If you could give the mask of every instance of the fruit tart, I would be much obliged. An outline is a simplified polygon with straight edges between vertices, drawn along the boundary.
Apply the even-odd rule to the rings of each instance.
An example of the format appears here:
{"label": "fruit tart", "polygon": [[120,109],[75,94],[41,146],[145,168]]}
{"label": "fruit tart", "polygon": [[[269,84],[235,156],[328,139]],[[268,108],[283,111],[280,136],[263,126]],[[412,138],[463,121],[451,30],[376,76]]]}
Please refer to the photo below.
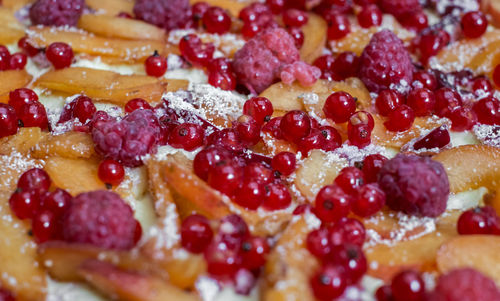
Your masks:
{"label": "fruit tart", "polygon": [[0,300],[242,301],[247,300],[278,301],[453,301],[500,300],[500,26],[500,1],[494,0],[263,0],[2,0],[0,8]]}

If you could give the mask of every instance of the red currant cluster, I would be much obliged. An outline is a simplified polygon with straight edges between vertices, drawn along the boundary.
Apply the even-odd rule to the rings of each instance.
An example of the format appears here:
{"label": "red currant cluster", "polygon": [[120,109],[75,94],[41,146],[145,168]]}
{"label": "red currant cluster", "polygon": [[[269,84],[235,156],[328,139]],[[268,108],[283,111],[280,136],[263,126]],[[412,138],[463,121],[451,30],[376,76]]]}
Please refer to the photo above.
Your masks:
{"label": "red currant cluster", "polygon": [[377,290],[375,296],[378,301],[422,301],[426,300],[426,289],[425,284],[420,273],[412,270],[407,270],[400,272],[394,276],[390,284],[382,286]]}
{"label": "red currant cluster", "polygon": [[67,191],[58,188],[52,191],[48,190],[51,188],[51,180],[49,176],[43,169],[34,168],[25,172],[18,180],[17,189],[12,195],[9,200],[9,204],[12,211],[19,219],[31,219],[33,235],[37,243],[42,243],[48,240],[60,239],[62,236],[61,229],[59,229],[59,220],[67,207],[72,197]]}
{"label": "red currant cluster", "polygon": [[[228,280],[232,282],[239,293],[248,294],[255,284],[257,275],[266,262],[266,258],[270,250],[269,242],[265,238],[251,235],[245,221],[239,215],[230,215],[225,217],[218,222],[211,222],[205,217],[201,215],[195,214],[184,219],[181,226],[181,243],[184,248],[192,253],[198,254],[202,253],[207,263],[207,270],[210,275],[220,280]],[[216,229],[215,234],[213,229]]]}
{"label": "red currant cluster", "polygon": [[359,58],[354,52],[347,51],[340,54],[335,58],[329,54],[318,57],[314,62],[313,65],[319,68],[322,72],[321,78],[328,80],[334,81],[343,80],[349,77],[353,77],[357,75],[359,67]]}
{"label": "red currant cluster", "polygon": [[97,110],[91,98],[83,95],[80,95],[73,100],[64,107],[59,119],[58,123],[62,123],[67,122],[71,120],[77,119],[80,123],[85,124],[92,120]]}
{"label": "red currant cluster", "polygon": [[201,25],[210,33],[223,34],[229,31],[232,23],[231,18],[227,12],[223,9],[219,7],[215,6],[211,6],[205,2],[196,2],[191,8],[192,17],[195,28],[199,27]]}
{"label": "red currant cluster", "polygon": [[29,127],[39,127],[43,130],[48,128],[48,120],[45,108],[38,100],[37,94],[32,90],[25,88],[21,88],[10,92],[8,104],[0,104],[0,130],[0,137],[10,136],[16,134],[18,129],[20,126]]}
{"label": "red currant cluster", "polygon": [[232,70],[231,61],[226,58],[218,58],[214,59],[213,55],[215,48],[212,43],[203,43],[197,35],[193,34],[188,34],[181,39],[179,43],[179,48],[184,59],[194,66],[206,68],[208,72],[208,82],[214,86],[226,90],[234,90],[236,87],[236,78]]}
{"label": "red currant cluster", "polygon": [[55,69],[61,69],[69,67],[73,61],[74,55],[73,51],[70,45],[62,42],[55,42],[50,44],[45,51],[46,59],[52,64]]}
{"label": "red currant cluster", "polygon": [[274,14],[278,14],[282,12],[285,6],[270,6],[267,4],[255,2],[256,3],[252,3],[241,10],[239,14],[239,19],[243,21],[243,26],[241,32],[244,37],[248,39],[252,38],[260,32],[268,28],[277,27],[278,25],[274,18]]}
{"label": "red currant cluster", "polygon": [[18,53],[11,54],[7,48],[6,46],[0,45],[0,71],[9,70],[20,70],[24,69],[27,63],[27,58],[26,54],[18,52]]}

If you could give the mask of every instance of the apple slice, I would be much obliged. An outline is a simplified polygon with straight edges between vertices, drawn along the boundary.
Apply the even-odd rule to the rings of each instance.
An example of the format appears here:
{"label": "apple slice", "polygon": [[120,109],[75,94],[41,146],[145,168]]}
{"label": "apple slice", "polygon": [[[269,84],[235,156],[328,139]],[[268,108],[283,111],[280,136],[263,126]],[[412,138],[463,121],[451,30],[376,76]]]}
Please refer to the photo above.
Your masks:
{"label": "apple slice", "polygon": [[500,256],[500,237],[492,235],[464,235],[458,236],[444,244],[439,250],[437,254],[437,265],[440,272],[445,273],[456,268],[469,267],[476,269],[494,280],[499,287],[500,285]]}
{"label": "apple slice", "polygon": [[304,34],[304,41],[303,45],[300,50],[300,56],[302,60],[310,64],[312,64],[316,58],[322,55],[323,49],[326,45],[327,33],[327,24],[325,20],[319,16],[310,12],[308,15],[308,23],[304,25],[301,29]]}
{"label": "apple slice", "polygon": [[49,134],[45,135],[43,139],[37,143],[36,147],[33,148],[32,155],[35,158],[45,158],[51,156],[57,156],[70,159],[84,158],[88,159],[96,155],[94,149],[94,145],[92,139],[88,134],[80,132],[71,131],[60,135],[53,135]]}
{"label": "apple slice", "polygon": [[336,177],[339,171],[348,164],[347,160],[337,157],[339,156],[331,155],[319,150],[312,150],[308,158],[305,159],[296,171],[296,177],[294,181],[295,184],[302,194],[310,201],[314,201],[316,195],[321,188],[326,185],[331,184]]}
{"label": "apple slice", "polygon": [[83,93],[94,99],[105,100],[120,105],[125,105],[127,101],[133,98],[142,98],[151,102],[158,102],[165,91],[164,85],[156,78],[143,75],[122,75],[116,72],[80,67],[74,67],[50,71],[40,76],[35,83],[36,86],[54,91],[66,93],[71,95]]}
{"label": "apple slice", "polygon": [[150,24],[139,20],[103,15],[86,14],[81,16],[78,23],[78,27],[95,34],[99,36],[135,40],[149,40],[165,42],[166,38],[166,34],[165,31],[156,26]]}
{"label": "apple slice", "polygon": [[115,298],[126,301],[163,301],[167,300],[186,301],[201,301],[199,297],[191,293],[185,291],[171,284],[160,278],[150,275],[120,269],[113,265],[102,261],[93,260],[85,262],[80,268],[79,272],[87,282],[104,294],[111,298]]}
{"label": "apple slice", "polygon": [[312,216],[306,216],[311,213],[295,218],[287,227],[269,255],[264,270],[264,276],[265,282],[262,288],[262,300],[267,301],[308,300],[315,300],[314,296],[309,284],[309,279],[317,268],[318,264],[317,260],[309,252],[306,248],[305,243],[307,234],[316,227],[308,223],[308,219],[316,219]]}
{"label": "apple slice", "polygon": [[[21,221],[14,216],[9,207],[8,202],[11,192],[2,189],[0,192],[0,209],[2,213],[0,220],[0,242],[3,246],[0,249],[0,270],[2,274],[0,281],[0,285],[14,293],[19,300],[44,300],[46,292],[46,274],[39,264],[36,252],[36,245],[33,240],[28,234],[30,230],[30,224]],[[20,175],[21,171],[15,171]],[[3,164],[8,162],[0,162]],[[13,176],[18,174],[10,174]],[[4,177],[4,172],[1,176]]]}
{"label": "apple slice", "polygon": [[371,137],[373,143],[379,145],[399,149],[411,140],[420,137],[423,133],[441,126],[448,122],[444,119],[438,119],[434,117],[416,117],[414,122],[411,128],[403,132],[391,132],[384,127],[385,118],[377,114],[372,114],[375,122]]}
{"label": "apple slice", "polygon": [[[6,71],[0,71],[0,82],[2,83],[0,86],[0,102],[7,102],[9,98],[9,92],[18,88],[24,87],[31,82],[32,76],[28,74],[25,70],[8,70]],[[1,30],[0,33],[1,36]]]}
{"label": "apple slice", "polygon": [[[104,14],[112,16],[117,16],[119,13],[124,12],[133,15],[134,0],[131,0],[86,0],[85,2],[88,7],[92,9],[101,14]],[[16,1],[12,0],[10,1]]]}
{"label": "apple slice", "polygon": [[161,55],[166,55],[166,46],[165,42],[141,40],[129,40],[95,36],[82,30],[69,30],[64,28],[42,27],[30,27],[27,32],[29,41],[34,46],[40,48],[44,48],[55,42],[64,42],[70,45],[75,53],[84,53],[92,55],[125,58],[131,63],[142,62],[148,57],[153,54],[156,49]]}
{"label": "apple slice", "polygon": [[51,178],[55,186],[66,190],[74,196],[80,193],[106,189],[105,184],[99,180],[97,172],[99,163],[99,161],[90,159],[71,159],[59,157],[50,157],[45,160],[45,169]]}

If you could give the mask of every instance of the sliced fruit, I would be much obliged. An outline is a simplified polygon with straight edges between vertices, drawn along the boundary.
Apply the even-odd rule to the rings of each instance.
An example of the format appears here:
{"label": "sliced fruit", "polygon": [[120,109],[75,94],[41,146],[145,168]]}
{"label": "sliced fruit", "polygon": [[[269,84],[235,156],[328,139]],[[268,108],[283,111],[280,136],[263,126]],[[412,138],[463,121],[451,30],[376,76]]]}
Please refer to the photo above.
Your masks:
{"label": "sliced fruit", "polygon": [[113,16],[89,14],[82,15],[78,23],[78,27],[95,34],[99,36],[135,40],[141,40],[166,41],[166,35],[165,31],[156,26],[150,24],[139,20],[124,18]]}
{"label": "sliced fruit", "polygon": [[[160,161],[152,159],[146,161],[149,189],[154,200],[154,205],[155,211],[158,217],[163,218],[167,216],[168,212],[170,206],[175,204],[171,189],[166,185],[164,180],[162,176],[162,171],[165,165]],[[179,229],[180,221],[178,217],[173,220]],[[174,210],[176,214],[178,210]]]}
{"label": "sliced fruit", "polygon": [[185,291],[171,284],[160,278],[150,275],[120,269],[113,265],[102,261],[94,260],[85,262],[80,268],[79,272],[87,282],[104,294],[111,298],[118,298],[125,301],[162,301],[167,300],[190,301],[201,301],[199,297],[191,293]]}
{"label": "sliced fruit", "polygon": [[99,163],[97,160],[85,159],[71,159],[59,157],[50,157],[45,160],[45,169],[51,178],[55,186],[66,190],[73,195],[76,195],[80,193],[98,190],[106,189],[105,184],[99,180],[97,172]]}
{"label": "sliced fruit", "polygon": [[278,140],[268,133],[264,133],[262,136],[262,144],[256,145],[255,149],[256,151],[272,157],[278,153],[284,151],[296,153],[296,147],[293,143],[283,140]]}
{"label": "sliced fruit", "polygon": [[500,262],[500,236],[486,235],[465,235],[458,236],[444,244],[439,250],[437,254],[437,265],[440,272],[444,273],[453,269],[465,267],[470,267],[476,269],[491,278],[496,282],[497,286],[500,285],[500,265],[497,264]]}
{"label": "sliced fruit", "polygon": [[23,37],[25,28],[23,24],[21,24],[14,14],[16,10],[6,7],[4,3],[0,8],[0,44],[5,45],[16,43],[19,39]]}
{"label": "sliced fruit", "polygon": [[291,222],[281,236],[276,245],[269,255],[264,271],[265,275],[265,282],[262,288],[262,300],[267,301],[308,300],[315,300],[314,296],[309,284],[309,279],[314,272],[318,264],[317,260],[310,254],[305,245],[307,234],[314,229],[314,225],[309,224],[305,215]]}
{"label": "sliced fruit", "polygon": [[169,79],[167,80],[166,81],[167,85],[166,92],[174,92],[180,90],[187,90],[189,85],[189,81],[188,80],[178,79]]}
{"label": "sliced fruit", "polygon": [[500,215],[500,149],[492,146],[484,145],[465,145],[445,150],[434,156],[433,159],[442,163],[447,171],[448,177],[450,184],[450,192],[457,193],[484,187],[488,189],[490,194],[486,199],[488,204],[494,207]]}
{"label": "sliced fruit", "polygon": [[[38,261],[36,250],[36,245],[33,240],[28,234],[30,230],[30,225],[19,220],[12,213],[8,205],[8,200],[12,191],[0,190],[0,209],[2,213],[0,220],[0,242],[3,246],[0,249],[0,270],[2,273],[0,280],[0,285],[14,293],[21,300],[44,300],[46,292],[46,274]],[[19,174],[23,171],[18,171]]]}
{"label": "sliced fruit", "polygon": [[142,98],[151,102],[156,102],[160,100],[165,90],[164,85],[156,78],[143,75],[122,75],[116,72],[80,67],[74,67],[63,69],[49,71],[38,78],[35,84],[36,86],[49,89],[53,91],[62,92],[72,95],[82,93],[94,99],[104,100],[121,105],[125,105],[128,100],[135,98]]}
{"label": "sliced fruit", "polygon": [[20,128],[17,134],[10,136],[4,137],[0,139],[0,155],[8,155],[15,152],[25,155],[29,155],[34,148],[42,141],[46,139],[47,133],[42,132],[40,128],[36,127],[37,128]]}
{"label": "sliced fruit", "polygon": [[384,125],[385,118],[377,114],[372,114],[375,124],[371,137],[372,143],[379,145],[399,149],[411,140],[421,136],[425,132],[438,127],[446,123],[447,121],[443,119],[439,119],[432,117],[416,117],[414,122],[411,128],[403,132],[394,132],[388,131]]}
{"label": "sliced fruit", "polygon": [[312,13],[310,13],[308,17],[308,23],[304,25],[301,29],[304,34],[304,41],[303,45],[300,50],[300,55],[302,60],[310,64],[312,64],[316,58],[322,55],[323,49],[326,45],[327,29],[327,24],[324,19],[317,15]]}
{"label": "sliced fruit", "polygon": [[33,147],[32,156],[36,158],[44,158],[50,156],[57,156],[70,159],[85,158],[87,159],[95,156],[94,145],[92,139],[88,134],[80,132],[71,131],[60,135],[53,135],[49,134],[45,135],[43,139],[37,143],[36,147]]}
{"label": "sliced fruit", "polygon": [[[25,70],[8,70],[6,71],[0,71],[0,82],[2,83],[0,86],[0,102],[7,102],[9,98],[9,92],[18,88],[24,87],[30,83],[32,76],[28,74]],[[0,33],[1,36],[1,30]]]}
{"label": "sliced fruit", "polygon": [[132,15],[133,14],[134,0],[108,0],[104,1],[100,0],[86,0],[85,2],[87,6],[99,13],[108,15],[115,16],[122,12],[128,13]]}
{"label": "sliced fruit", "polygon": [[239,12],[245,7],[253,1],[245,0],[240,1],[228,0],[190,0],[190,5],[194,4],[198,2],[205,2],[211,5],[211,6],[215,6],[220,7],[230,12],[233,17],[237,17],[239,16]]}
{"label": "sliced fruit", "polygon": [[480,2],[482,11],[492,16],[491,20],[493,24],[497,27],[500,25],[500,1],[496,0],[485,0]]}
{"label": "sliced fruit", "polygon": [[82,30],[78,31],[61,28],[55,29],[51,27],[30,27],[27,32],[29,42],[34,46],[40,48],[44,48],[54,42],[63,42],[69,44],[75,53],[84,53],[99,56],[126,58],[131,63],[144,61],[148,57],[153,54],[156,49],[161,55],[166,55],[166,48],[165,43],[157,41],[137,40],[127,40],[123,39],[94,36]]}
{"label": "sliced fruit", "polygon": [[308,200],[313,201],[316,195],[321,188],[326,185],[331,184],[336,177],[339,171],[348,164],[347,160],[338,157],[338,156],[331,154],[330,155],[320,150],[312,150],[309,157],[304,160],[296,172],[296,177],[294,181],[295,184],[300,191]]}

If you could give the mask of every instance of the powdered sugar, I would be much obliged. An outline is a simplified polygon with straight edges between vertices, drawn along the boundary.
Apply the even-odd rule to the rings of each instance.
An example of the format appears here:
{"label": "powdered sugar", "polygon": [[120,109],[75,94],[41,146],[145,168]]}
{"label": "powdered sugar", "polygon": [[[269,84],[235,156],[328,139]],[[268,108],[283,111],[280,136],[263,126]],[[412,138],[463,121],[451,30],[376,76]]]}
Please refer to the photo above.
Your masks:
{"label": "powdered sugar", "polygon": [[473,131],[476,136],[482,143],[493,146],[498,147],[500,147],[500,125],[494,125],[478,124],[473,127]]}

